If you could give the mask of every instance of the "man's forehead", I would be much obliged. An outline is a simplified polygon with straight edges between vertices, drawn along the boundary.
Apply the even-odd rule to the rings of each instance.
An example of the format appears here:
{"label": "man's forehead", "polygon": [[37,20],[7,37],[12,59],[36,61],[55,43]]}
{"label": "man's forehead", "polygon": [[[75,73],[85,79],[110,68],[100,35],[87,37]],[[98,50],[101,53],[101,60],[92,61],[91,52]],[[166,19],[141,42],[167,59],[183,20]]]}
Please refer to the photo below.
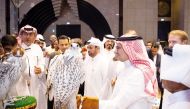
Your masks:
{"label": "man's forehead", "polygon": [[37,33],[37,32],[36,28],[33,27],[29,25],[26,25],[20,29],[20,32],[23,32],[24,31],[28,33],[32,32]]}
{"label": "man's forehead", "polygon": [[86,46],[89,48],[95,47],[95,45],[92,45],[90,44]]}
{"label": "man's forehead", "polygon": [[59,39],[59,43],[69,43],[69,40],[67,39]]}
{"label": "man's forehead", "polygon": [[22,31],[22,34],[32,35],[36,33],[33,32],[30,32]]}
{"label": "man's forehead", "polygon": [[180,37],[176,36],[170,36],[168,39],[168,41],[181,41]]}
{"label": "man's forehead", "polygon": [[113,40],[111,39],[107,39],[106,42],[113,42]]}

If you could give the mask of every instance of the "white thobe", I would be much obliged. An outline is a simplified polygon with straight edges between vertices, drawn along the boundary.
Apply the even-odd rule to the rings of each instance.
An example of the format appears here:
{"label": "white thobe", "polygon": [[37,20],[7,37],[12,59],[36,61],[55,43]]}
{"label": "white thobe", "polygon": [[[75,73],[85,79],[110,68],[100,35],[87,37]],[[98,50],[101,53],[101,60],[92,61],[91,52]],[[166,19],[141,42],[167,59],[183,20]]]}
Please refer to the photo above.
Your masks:
{"label": "white thobe", "polygon": [[112,86],[112,81],[116,79],[117,78],[117,74],[123,67],[124,69],[124,63],[119,61],[110,61],[108,65],[108,72],[106,76],[106,80],[104,85],[103,87],[103,91],[101,93],[100,98],[103,99],[109,99],[111,96],[113,92],[114,87],[115,85],[113,84]]}
{"label": "white thobe", "polygon": [[167,99],[166,97],[165,105],[167,105],[161,109],[189,109],[190,107],[190,88],[189,90],[179,91],[169,95]]}
{"label": "white thobe", "polygon": [[109,51],[105,49],[104,50],[103,49],[101,53],[106,57],[104,58],[107,58],[108,60],[112,60],[115,55],[114,52],[114,50],[111,50]]}
{"label": "white thobe", "polygon": [[125,64],[125,68],[120,71],[117,76],[117,78],[113,92],[109,100],[99,100],[99,109],[151,109],[152,104],[149,101],[151,97],[144,92],[145,85],[144,81],[144,77],[143,72],[131,65],[132,64],[128,61],[126,61]]}
{"label": "white thobe", "polygon": [[100,54],[98,54],[93,58],[88,56],[84,62],[85,66],[84,65],[85,69],[85,86],[84,95],[87,96],[92,96],[99,97],[101,92],[102,92],[102,88],[105,83],[105,79],[107,72],[108,67],[107,69],[108,64],[106,63],[108,63],[106,59]]}
{"label": "white thobe", "polygon": [[[176,44],[175,46],[174,44],[172,56],[164,55],[162,55],[161,66],[161,79],[167,80],[174,81],[178,83],[181,83],[185,85],[190,88],[190,71],[189,67],[190,63],[189,57],[190,59],[190,45],[182,45]],[[185,109],[189,109],[190,105],[190,90],[186,90],[180,91],[173,93],[169,93],[165,88],[164,92],[163,103],[163,109],[180,109],[178,108]],[[168,67],[168,65],[171,66],[173,67]]]}
{"label": "white thobe", "polygon": [[107,58],[108,64],[108,69],[105,75],[106,76],[105,79],[105,84],[104,84],[102,93],[100,94],[100,98],[103,99],[108,99],[112,93],[113,89],[112,84],[111,84],[113,79],[115,79],[117,70],[117,66],[119,61],[115,61],[113,60],[114,56],[114,51],[112,50],[108,51],[107,49],[104,49],[102,53],[105,58]]}
{"label": "white thobe", "polygon": [[[29,89],[30,91],[30,95],[35,97],[37,100],[37,104],[38,104],[36,108],[37,109],[45,109],[47,105],[47,100],[45,96],[46,96],[45,94],[46,92],[42,84],[44,84],[44,80],[43,80],[45,75],[44,70],[45,64],[44,60],[43,53],[39,45],[33,44],[32,44],[29,46],[28,46],[23,43],[21,46],[25,49],[25,53],[27,57],[27,61],[29,69],[30,83]],[[41,73],[39,74],[35,74],[34,71],[34,67],[36,66],[41,68]]]}

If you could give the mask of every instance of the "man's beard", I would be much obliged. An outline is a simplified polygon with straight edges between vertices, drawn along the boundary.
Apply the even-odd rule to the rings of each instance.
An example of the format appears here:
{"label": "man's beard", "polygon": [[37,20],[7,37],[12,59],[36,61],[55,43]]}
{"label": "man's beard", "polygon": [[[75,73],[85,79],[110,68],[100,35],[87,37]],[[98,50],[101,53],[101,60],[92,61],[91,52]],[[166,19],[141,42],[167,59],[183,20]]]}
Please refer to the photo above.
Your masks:
{"label": "man's beard", "polygon": [[108,44],[106,47],[106,49],[110,50],[114,48],[113,47],[111,44]]}
{"label": "man's beard", "polygon": [[32,43],[26,41],[25,43],[24,41],[25,45],[30,46]]}

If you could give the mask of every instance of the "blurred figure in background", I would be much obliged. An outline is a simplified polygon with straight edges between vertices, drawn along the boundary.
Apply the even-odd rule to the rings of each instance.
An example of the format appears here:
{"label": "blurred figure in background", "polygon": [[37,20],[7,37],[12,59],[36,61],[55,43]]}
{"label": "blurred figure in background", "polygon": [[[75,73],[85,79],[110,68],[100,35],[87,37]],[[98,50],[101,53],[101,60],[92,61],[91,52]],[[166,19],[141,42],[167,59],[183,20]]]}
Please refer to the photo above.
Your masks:
{"label": "blurred figure in background", "polygon": [[46,46],[46,51],[48,56],[53,52],[55,51],[54,42],[57,41],[57,37],[55,35],[51,35],[49,38],[50,42],[50,44],[47,48]]}
{"label": "blurred figure in background", "polygon": [[86,59],[87,51],[87,49],[84,45],[81,49],[81,53],[83,57],[82,58],[84,61]]}
{"label": "blurred figure in background", "polygon": [[41,34],[37,34],[36,38],[34,43],[39,45],[41,47],[42,51],[45,51],[46,44],[44,38]]}
{"label": "blurred figure in background", "polygon": [[0,44],[0,57],[1,59],[4,53],[4,50],[1,43]]}
{"label": "blurred figure in background", "polygon": [[160,44],[156,42],[152,44],[151,51],[153,58],[152,56],[152,60],[156,66],[156,75],[158,83],[159,93],[158,97],[160,100],[159,99],[160,102],[159,109],[163,108],[162,107],[162,101],[163,97],[162,99],[163,93],[163,89],[160,77],[160,70],[161,58],[161,54],[159,54]]}

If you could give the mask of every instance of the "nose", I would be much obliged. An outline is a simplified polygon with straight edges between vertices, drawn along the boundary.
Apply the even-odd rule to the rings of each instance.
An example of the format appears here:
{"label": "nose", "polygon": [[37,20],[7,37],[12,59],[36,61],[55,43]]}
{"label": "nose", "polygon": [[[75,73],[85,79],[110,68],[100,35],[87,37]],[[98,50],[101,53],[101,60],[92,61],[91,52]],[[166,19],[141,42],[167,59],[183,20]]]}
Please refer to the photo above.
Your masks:
{"label": "nose", "polygon": [[172,43],[171,41],[168,46],[170,47],[168,48],[172,48],[174,45],[173,41]]}
{"label": "nose", "polygon": [[30,34],[27,34],[24,36],[29,37],[30,37]]}
{"label": "nose", "polygon": [[115,49],[114,52],[114,54],[117,54],[117,49]]}

